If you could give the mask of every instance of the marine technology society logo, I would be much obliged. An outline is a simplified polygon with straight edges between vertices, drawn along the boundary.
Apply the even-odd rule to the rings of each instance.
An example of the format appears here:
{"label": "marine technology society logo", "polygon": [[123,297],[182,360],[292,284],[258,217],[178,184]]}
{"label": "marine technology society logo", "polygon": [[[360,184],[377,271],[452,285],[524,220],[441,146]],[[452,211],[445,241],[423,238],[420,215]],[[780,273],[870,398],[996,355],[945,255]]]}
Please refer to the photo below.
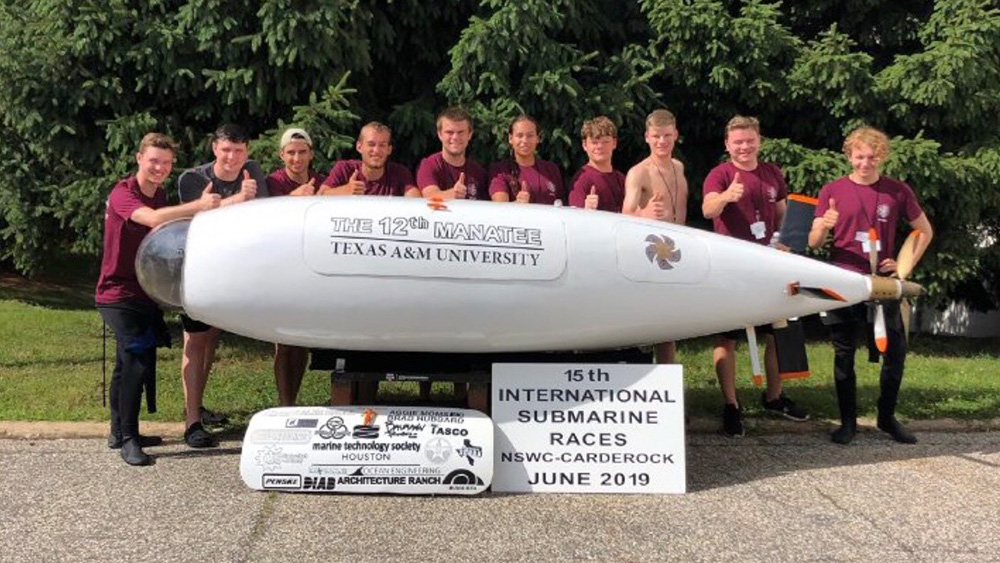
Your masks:
{"label": "marine technology society logo", "polygon": [[665,270],[673,269],[673,264],[681,260],[681,250],[677,248],[673,240],[665,235],[657,235],[648,235],[645,240],[649,244],[646,248],[646,254],[651,263],[655,263],[660,269]]}
{"label": "marine technology society logo", "polygon": [[319,436],[325,439],[341,439],[349,433],[348,427],[344,424],[343,418],[339,416],[335,416],[328,419],[325,424],[316,431]]}

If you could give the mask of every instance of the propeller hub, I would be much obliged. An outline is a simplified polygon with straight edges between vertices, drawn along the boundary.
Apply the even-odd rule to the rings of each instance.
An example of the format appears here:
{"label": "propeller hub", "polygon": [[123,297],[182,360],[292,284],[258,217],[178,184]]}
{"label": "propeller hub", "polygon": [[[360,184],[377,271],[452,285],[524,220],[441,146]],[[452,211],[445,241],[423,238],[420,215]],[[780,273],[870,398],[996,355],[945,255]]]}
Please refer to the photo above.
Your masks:
{"label": "propeller hub", "polygon": [[923,287],[913,282],[903,281],[898,279],[879,276],[867,276],[870,283],[870,299],[878,301],[881,300],[899,300],[903,298],[916,297],[922,295],[924,291]]}

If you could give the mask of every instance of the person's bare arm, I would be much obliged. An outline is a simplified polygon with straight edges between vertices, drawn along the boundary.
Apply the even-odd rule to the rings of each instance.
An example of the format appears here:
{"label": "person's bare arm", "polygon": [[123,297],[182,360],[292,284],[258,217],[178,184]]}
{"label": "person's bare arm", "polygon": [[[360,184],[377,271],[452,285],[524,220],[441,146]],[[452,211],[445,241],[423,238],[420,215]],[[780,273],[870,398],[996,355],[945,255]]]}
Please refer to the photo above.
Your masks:
{"label": "person's bare arm", "polygon": [[289,195],[294,196],[310,196],[315,194],[317,190],[315,183],[315,178],[310,178],[309,181],[299,186],[295,189],[290,192]]}
{"label": "person's bare arm", "polygon": [[808,246],[814,248],[822,246],[825,242],[829,231],[833,229],[839,219],[839,214],[836,208],[836,200],[830,197],[829,206],[823,216],[815,218],[808,236]]}
{"label": "person's bare arm", "polygon": [[358,179],[358,171],[354,170],[346,183],[339,186],[324,186],[319,190],[319,195],[330,196],[339,196],[362,195],[365,193],[365,183]]}
{"label": "person's bare arm", "polygon": [[190,217],[201,211],[212,209],[220,205],[220,196],[213,192],[213,184],[209,181],[200,198],[196,200],[183,204],[155,209],[148,207],[142,207],[132,212],[130,219],[134,222],[152,228],[175,219]]}
{"label": "person's bare arm", "polygon": [[626,176],[625,191],[622,213],[628,215],[652,219],[663,220],[665,212],[662,195],[658,192],[648,199],[645,207],[640,207],[644,191],[650,190],[647,172],[645,166],[640,164],[633,167]]}
{"label": "person's bare arm", "polygon": [[642,194],[643,172],[638,165],[630,169],[626,176],[625,185],[625,193],[623,203],[622,214],[637,216],[639,215]]}
{"label": "person's bare arm", "polygon": [[467,189],[465,183],[465,174],[462,172],[452,188],[443,191],[439,186],[434,184],[425,186],[422,190],[423,197],[428,198],[439,197],[443,199],[466,199]]}
{"label": "person's bare arm", "polygon": [[924,212],[919,217],[910,223],[913,228],[922,234],[917,241],[914,250],[913,264],[915,267],[920,260],[929,246],[934,235],[933,227]]}
{"label": "person's bare arm", "polygon": [[787,209],[787,204],[786,200],[781,200],[776,203],[775,212],[776,220],[779,230],[783,222],[783,219],[786,213]]}
{"label": "person's bare arm", "polygon": [[734,176],[733,180],[724,192],[712,192],[705,194],[702,208],[703,214],[706,219],[713,219],[721,215],[726,205],[737,202],[742,198],[744,191],[744,186],[739,180],[739,173],[737,172]]}

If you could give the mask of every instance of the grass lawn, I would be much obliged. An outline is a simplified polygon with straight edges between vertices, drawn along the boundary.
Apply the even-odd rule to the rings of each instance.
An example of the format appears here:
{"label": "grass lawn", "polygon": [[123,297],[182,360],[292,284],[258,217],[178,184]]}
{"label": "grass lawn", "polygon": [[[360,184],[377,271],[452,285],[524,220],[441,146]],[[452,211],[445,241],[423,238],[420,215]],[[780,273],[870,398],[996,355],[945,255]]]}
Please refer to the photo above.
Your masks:
{"label": "grass lawn", "polygon": [[[102,322],[92,304],[93,282],[42,283],[3,274],[0,285],[0,420],[107,420],[107,409],[102,404]],[[918,335],[913,339],[900,399],[899,414],[912,419],[940,418],[989,419],[1000,416],[1000,339],[965,339]],[[272,365],[273,345],[226,334],[223,338],[206,393],[207,406],[231,414],[237,424],[255,413],[276,404]],[[693,416],[716,416],[721,400],[711,363],[710,338],[698,338],[678,343],[679,360],[684,366],[688,412]],[[832,379],[833,350],[825,339],[814,339],[808,348],[812,377],[785,382],[789,395],[816,417],[836,418],[836,407]],[[181,421],[183,404],[180,380],[180,326],[175,316],[168,316],[175,347],[158,351],[158,413],[143,416],[143,420]],[[878,365],[866,363],[864,350],[858,353],[859,405],[861,416],[874,416],[878,389]],[[325,404],[329,401],[330,380],[328,372],[312,371],[307,373],[300,396],[300,404]],[[750,384],[749,363],[743,346],[738,347],[740,398],[749,414],[759,412],[760,389]],[[380,386],[382,400],[409,400],[416,394],[416,384],[397,383]],[[114,340],[109,330],[107,367],[109,379],[114,359]],[[445,400],[451,384],[435,383],[435,399]]]}

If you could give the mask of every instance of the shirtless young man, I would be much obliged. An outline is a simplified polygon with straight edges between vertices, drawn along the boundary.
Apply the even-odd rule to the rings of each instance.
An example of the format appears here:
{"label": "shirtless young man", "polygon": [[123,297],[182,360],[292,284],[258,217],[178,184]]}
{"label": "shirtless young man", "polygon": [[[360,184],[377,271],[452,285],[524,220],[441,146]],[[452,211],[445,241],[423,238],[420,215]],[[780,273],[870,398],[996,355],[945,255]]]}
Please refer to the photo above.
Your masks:
{"label": "shirtless young man", "polygon": [[[688,187],[682,163],[673,157],[673,149],[679,136],[675,116],[667,109],[658,109],[649,114],[646,120],[645,139],[650,149],[650,155],[630,169],[625,179],[625,193],[622,213],[683,225],[686,221]],[[657,362],[667,364],[675,362],[676,348],[674,342],[664,342],[656,346]]]}

